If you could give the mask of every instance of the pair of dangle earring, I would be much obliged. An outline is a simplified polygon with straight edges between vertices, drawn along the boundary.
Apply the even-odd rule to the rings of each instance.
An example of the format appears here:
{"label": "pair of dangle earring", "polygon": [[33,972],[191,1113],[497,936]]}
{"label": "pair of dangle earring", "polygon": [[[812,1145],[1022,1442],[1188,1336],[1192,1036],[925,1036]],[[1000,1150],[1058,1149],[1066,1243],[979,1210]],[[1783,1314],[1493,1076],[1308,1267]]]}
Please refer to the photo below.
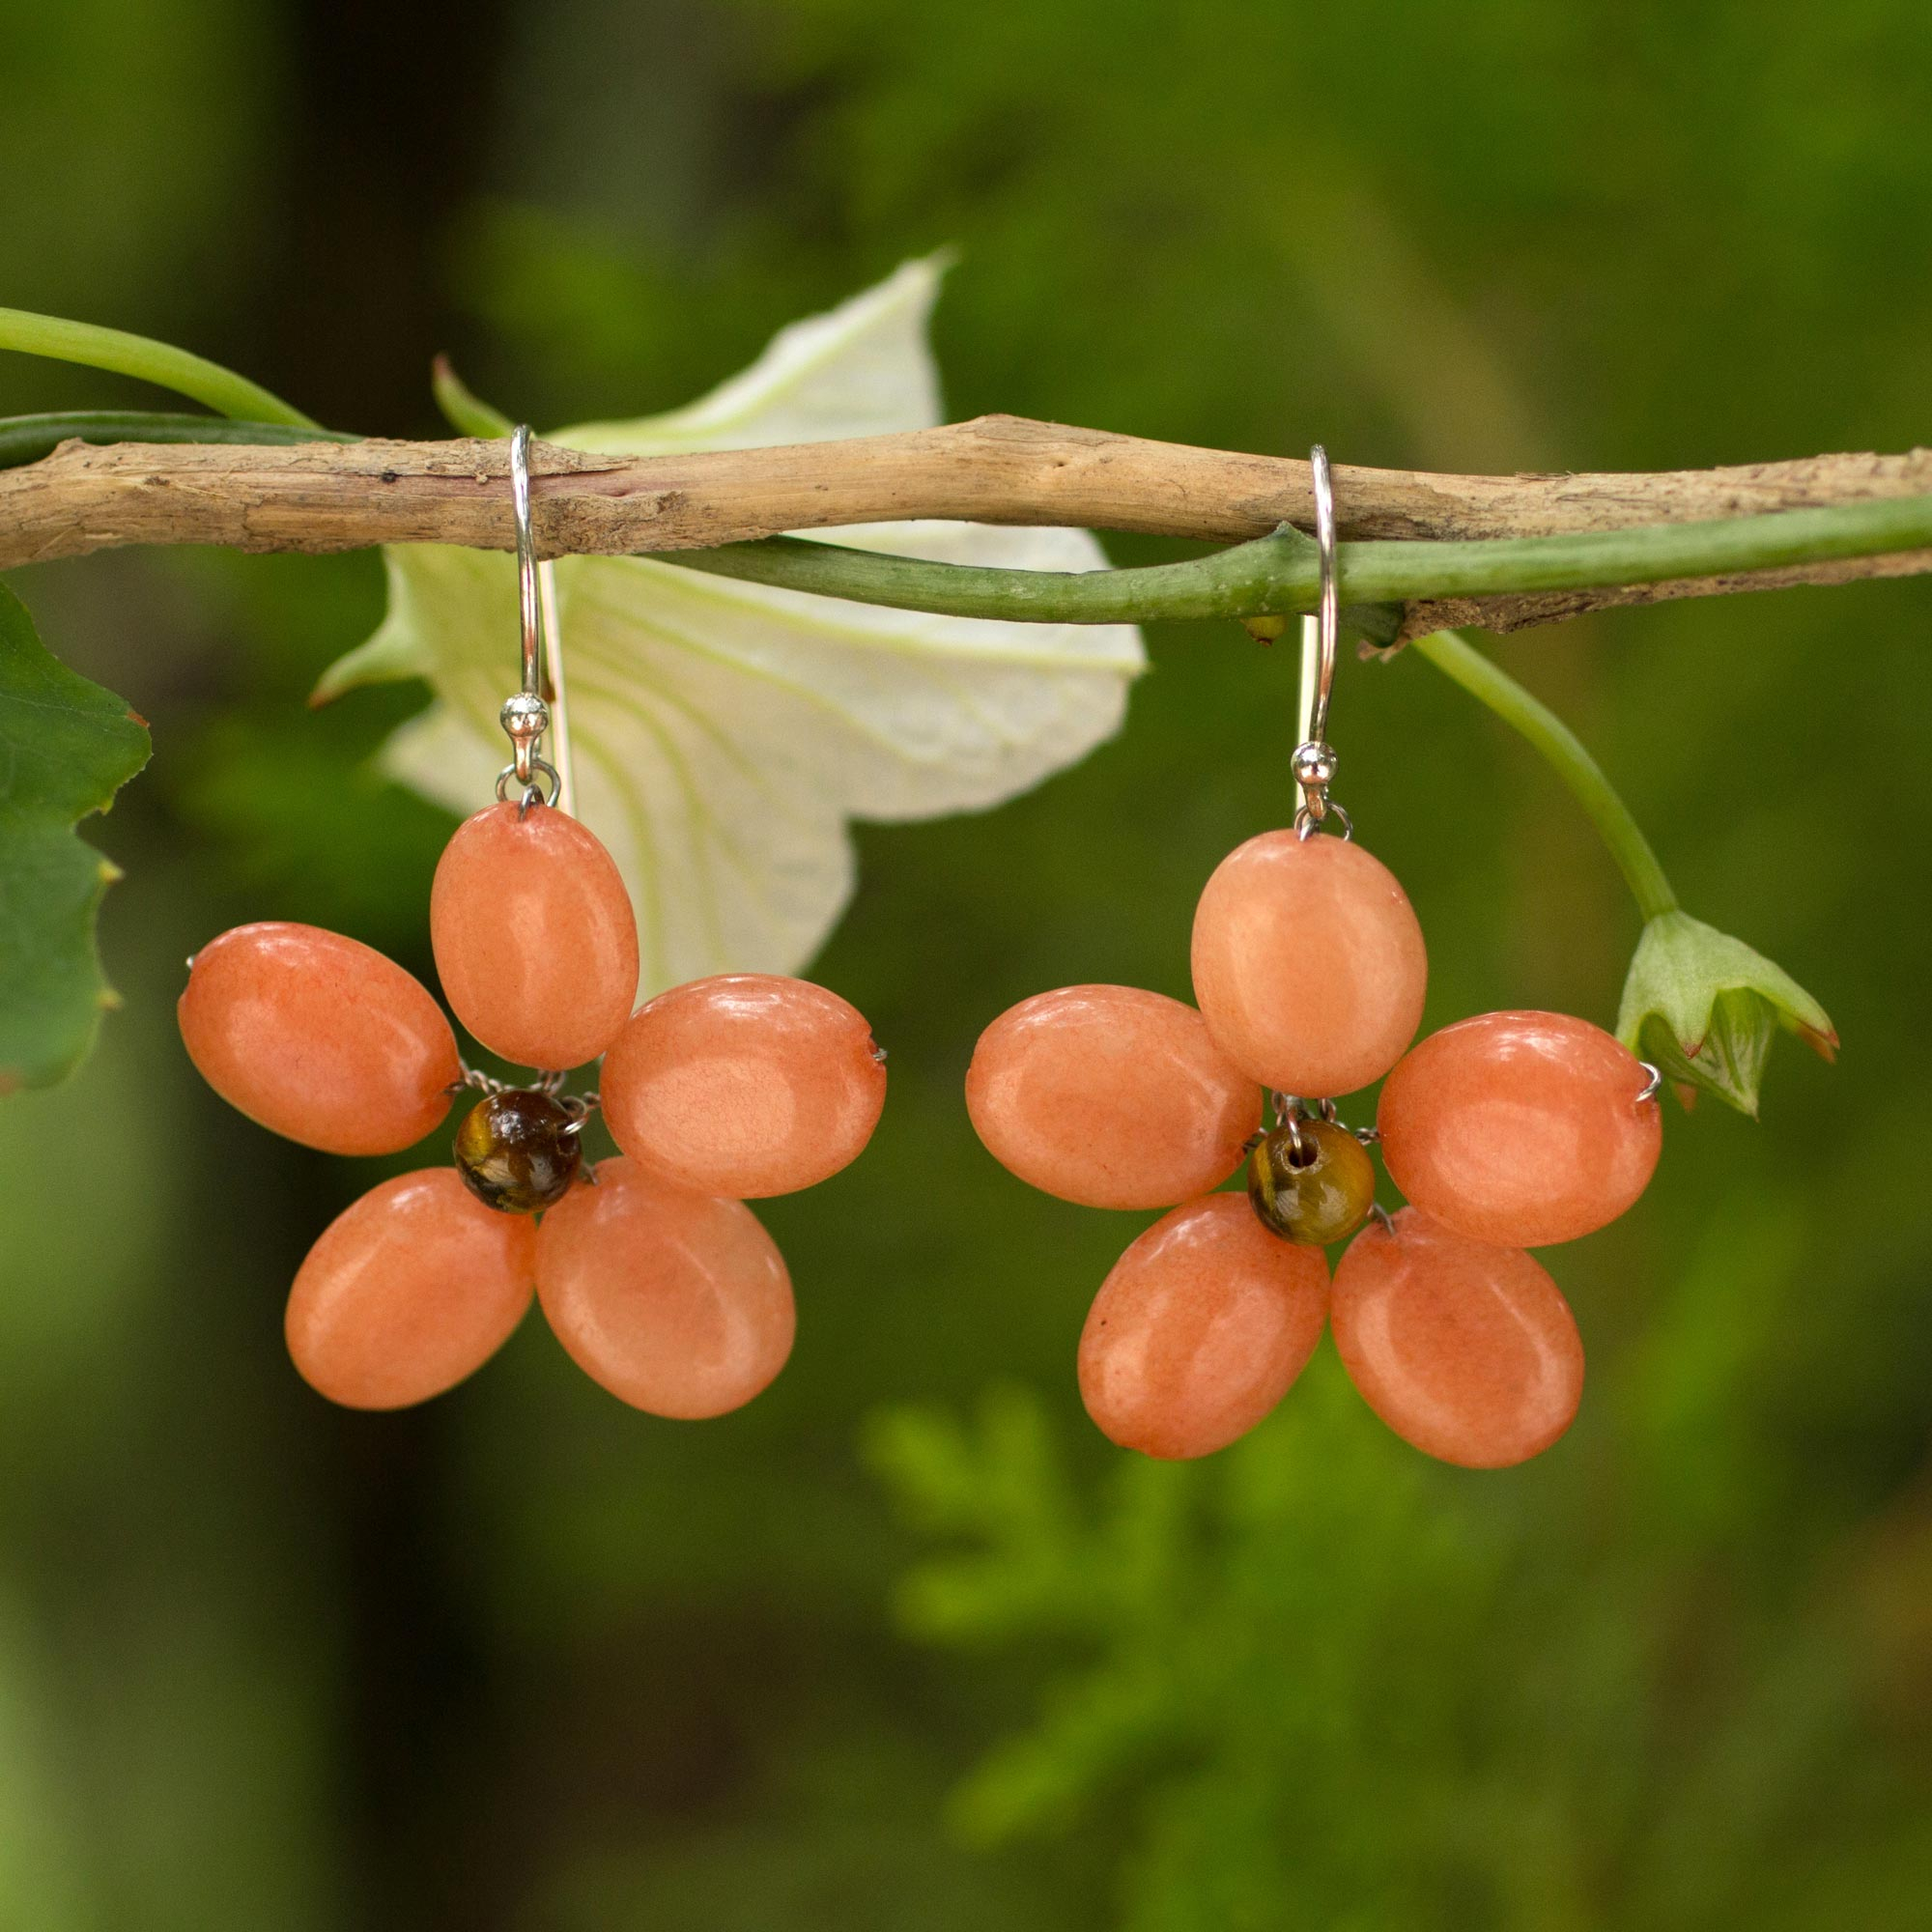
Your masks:
{"label": "pair of dangle earring", "polygon": [[[1566,1014],[1507,1010],[1460,1021],[1410,1046],[1423,1019],[1428,959],[1419,922],[1395,876],[1356,843],[1349,814],[1327,795],[1339,765],[1326,734],[1340,627],[1338,551],[1330,468],[1319,445],[1310,458],[1321,571],[1318,614],[1303,621],[1301,725],[1291,768],[1301,796],[1292,826],[1253,837],[1221,861],[1196,906],[1189,958],[1197,1007],[1130,986],[1075,985],[1024,1000],[986,1028],[967,1074],[966,1103],[980,1140],[1005,1167],[1046,1193],[1097,1208],[1172,1210],[1128,1246],[1094,1298],[1077,1346],[1078,1384],[1092,1419],[1116,1442],[1159,1458],[1196,1458],[1233,1443],[1277,1406],[1331,1327],[1345,1368],[1371,1408],[1403,1438],[1443,1461],[1481,1468],[1515,1464],[1549,1447],[1569,1426],[1580,1402],[1584,1359],[1575,1319],[1555,1283],[1524,1250],[1587,1235],[1628,1209],[1646,1186],[1662,1151],[1658,1074],[1604,1031]],[[1344,1127],[1335,1100],[1382,1080],[1375,1128]],[[1376,1146],[1409,1205],[1390,1216],[1374,1204]],[[1247,1194],[1215,1191],[1247,1163]],[[1324,1248],[1354,1236],[1331,1276]],[[1275,1125],[1261,1127],[1264,1095],[1271,1095]]]}
{"label": "pair of dangle earring", "polygon": [[[692,1419],[733,1410],[768,1385],[787,1360],[796,1325],[791,1281],[781,1254],[744,1201],[801,1189],[836,1174],[866,1147],[885,1103],[886,1068],[865,1019],[837,994],[795,978],[734,973],[677,985],[636,1009],[639,951],[629,894],[608,850],[569,810],[569,752],[556,703],[561,663],[531,523],[527,427],[509,445],[522,623],[522,687],[501,708],[513,753],[490,805],[458,827],[437,867],[430,897],[431,945],[443,996],[468,1034],[502,1060],[538,1070],[519,1083],[465,1067],[448,1018],[425,986],[380,952],[339,933],[278,921],[225,931],[192,957],[178,1018],[189,1057],[216,1092],[258,1123],[316,1150],[364,1156],[400,1153],[438,1128],[457,1095],[480,1093],[455,1133],[454,1162],[398,1175],[362,1195],[323,1233],[297,1272],[284,1330],[297,1370],[322,1394],[352,1407],[393,1408],[437,1396],[483,1365],[539,1299],[555,1337],[589,1377],[637,1408]],[[620,1153],[588,1168],[581,1138],[599,1110]],[[566,1092],[569,1070],[602,1060],[596,1092]]]}
{"label": "pair of dangle earring", "polygon": [[[1326,459],[1318,447],[1312,462],[1321,572],[1319,614],[1304,623],[1302,724],[1292,765],[1301,799],[1292,826],[1248,839],[1215,868],[1195,911],[1190,961],[1197,1007],[1132,987],[1081,984],[1026,1000],[985,1030],[967,1077],[967,1107],[983,1143],[1013,1173],[1048,1192],[1096,1208],[1173,1209],[1130,1245],[1099,1290],[1079,1341],[1078,1378],[1089,1412],[1114,1441],[1161,1457],[1198,1457],[1232,1442],[1275,1407],[1331,1326],[1344,1365],[1372,1408],[1406,1440],[1449,1462],[1498,1467],[1540,1452],[1566,1430],[1581,1397],[1582,1347],[1561,1292],[1524,1249],[1578,1237],[1622,1213],[1645,1187],[1662,1146],[1657,1075],[1603,1031],[1563,1014],[1511,1011],[1461,1021],[1411,1046],[1424,1009],[1427,953],[1409,900],[1328,796],[1338,764],[1325,733],[1340,626],[1336,529]],[[569,809],[569,756],[559,717],[555,764],[544,758],[558,662],[532,529],[526,428],[509,449],[522,613],[522,685],[501,712],[514,753],[491,805],[457,829],[431,892],[431,947],[448,1007],[482,1046],[536,1073],[516,1085],[464,1067],[449,1020],[421,982],[366,945],[312,926],[269,922],[225,932],[195,955],[179,1011],[185,1047],[212,1087],[261,1124],[321,1151],[386,1156],[413,1146],[442,1122],[456,1094],[482,1090],[458,1130],[454,1161],[383,1181],[326,1229],[297,1274],[284,1324],[297,1368],[322,1393],[354,1407],[398,1407],[441,1393],[488,1360],[537,1298],[564,1349],[599,1383],[640,1409],[677,1418],[723,1414],[766,1387],[789,1355],[796,1317],[785,1264],[744,1201],[813,1185],[858,1156],[883,1109],[885,1067],[863,1016],[835,994],[795,978],[729,974],[669,989],[637,1009],[636,921],[615,863]],[[1376,1128],[1350,1133],[1334,1100],[1381,1079]],[[1366,1146],[1375,1142],[1409,1207],[1382,1214]],[[598,1110],[620,1153],[586,1172],[580,1140]],[[567,1070],[596,1061],[597,1092],[566,1092]],[[1247,1196],[1216,1190],[1247,1162]],[[1331,1280],[1325,1246],[1354,1236]]]}

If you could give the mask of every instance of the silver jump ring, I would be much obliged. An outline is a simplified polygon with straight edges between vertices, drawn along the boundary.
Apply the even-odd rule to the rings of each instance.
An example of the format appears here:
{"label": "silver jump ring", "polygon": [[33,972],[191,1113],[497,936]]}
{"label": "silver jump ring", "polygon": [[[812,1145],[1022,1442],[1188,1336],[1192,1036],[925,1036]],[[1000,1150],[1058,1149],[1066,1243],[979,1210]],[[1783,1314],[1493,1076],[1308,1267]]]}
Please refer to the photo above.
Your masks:
{"label": "silver jump ring", "polygon": [[1293,1157],[1298,1162],[1307,1151],[1301,1131],[1303,1122],[1321,1122],[1332,1125],[1343,1126],[1336,1102],[1332,1098],[1307,1099],[1276,1090],[1269,1094],[1278,1130],[1285,1127],[1289,1131]]}
{"label": "silver jump ring", "polygon": [[461,1076],[444,1091],[453,1095],[468,1091],[476,1091],[491,1096],[509,1091],[507,1084],[479,1069],[459,1062],[462,1067]]}
{"label": "silver jump ring", "polygon": [[1301,1103],[1298,1096],[1278,1091],[1271,1091],[1270,1097],[1277,1131],[1285,1127],[1289,1133],[1293,1159],[1298,1165],[1306,1151],[1300,1125],[1301,1118]]}
{"label": "silver jump ring", "polygon": [[[519,804],[520,815],[538,804],[555,804],[561,788],[561,781],[554,766],[532,751],[527,756],[505,767],[499,772],[496,786],[496,795],[499,803],[507,803],[510,784],[514,781],[524,788]],[[548,780],[550,790],[547,799],[537,781],[540,776]]]}
{"label": "silver jump ring", "polygon": [[1643,1088],[1636,1096],[1636,1104],[1640,1106],[1657,1098],[1662,1089],[1663,1077],[1660,1068],[1652,1063],[1638,1062],[1639,1065],[1644,1069],[1648,1077]]}
{"label": "silver jump ring", "polygon": [[1343,806],[1325,798],[1321,801],[1320,813],[1312,806],[1305,806],[1297,810],[1293,822],[1293,828],[1298,838],[1304,841],[1315,834],[1329,818],[1340,822],[1341,836],[1345,842],[1351,839],[1353,829],[1351,817]]}

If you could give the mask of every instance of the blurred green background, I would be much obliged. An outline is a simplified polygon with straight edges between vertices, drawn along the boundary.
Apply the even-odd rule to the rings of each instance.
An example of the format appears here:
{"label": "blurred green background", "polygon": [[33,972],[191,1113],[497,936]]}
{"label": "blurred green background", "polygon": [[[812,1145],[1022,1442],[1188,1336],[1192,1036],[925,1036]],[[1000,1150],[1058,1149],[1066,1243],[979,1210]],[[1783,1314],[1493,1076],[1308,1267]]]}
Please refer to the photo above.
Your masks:
{"label": "blurred green background", "polygon": [[[1549,1258],[1585,1332],[1592,1384],[1572,1435],[1520,1471],[1477,1476],[1427,1463],[1384,1433],[1323,1352],[1270,1424],[1206,1465],[1155,1466],[1109,1451],[1079,1410],[1072,1350],[1089,1296],[1140,1220],[1058,1205],[1006,1178],[970,1135],[958,1085],[978,1029],[1015,998],[1070,980],[1118,979],[1184,996],[1191,900],[1222,853],[1287,813],[1292,661],[1225,625],[1159,629],[1123,734],[1078,770],[989,816],[862,833],[861,894],[815,974],[862,1006],[892,1051],[893,1100],[869,1155],[833,1183],[761,1209],[793,1265],[802,1328],[788,1372],[745,1412],[699,1428],[639,1418],[594,1389],[533,1320],[474,1382],[416,1414],[334,1412],[285,1363],[280,1303],[306,1243],[380,1169],[307,1154],[248,1127],[191,1077],[171,1021],[185,953],[222,925],[268,916],[337,923],[426,971],[425,891],[446,819],[380,786],[362,760],[420,693],[363,694],[318,717],[299,699],[381,609],[377,561],[128,553],[16,574],[50,645],[154,721],[156,760],[93,835],[125,867],[102,935],[127,1008],[74,1083],[0,1108],[0,1923],[11,1927],[856,1928],[1915,1928],[1932,1921],[1932,1223],[1927,1213],[1932,745],[1922,582],[1615,612],[1496,647],[1586,735],[1649,827],[1689,908],[1764,948],[1824,999],[1846,1042],[1836,1070],[1780,1046],[1762,1122],[1673,1111],[1658,1182],[1625,1223]],[[1669,467],[1911,444],[1932,424],[1932,14],[1913,0],[1342,6],[1047,0],[1008,12],[867,0],[4,1],[0,299],[174,338],[251,373],[333,425],[435,436],[428,358],[446,349],[481,392],[541,424],[672,407],[747,361],[773,328],[942,243],[961,250],[936,327],[952,413],[1000,409],[1199,442],[1466,470]],[[1505,1004],[1610,1015],[1637,922],[1610,865],[1550,776],[1421,660],[1343,668],[1335,712],[1349,807],[1414,898],[1432,941],[1431,1024]],[[85,371],[6,359],[0,411],[160,400]]]}

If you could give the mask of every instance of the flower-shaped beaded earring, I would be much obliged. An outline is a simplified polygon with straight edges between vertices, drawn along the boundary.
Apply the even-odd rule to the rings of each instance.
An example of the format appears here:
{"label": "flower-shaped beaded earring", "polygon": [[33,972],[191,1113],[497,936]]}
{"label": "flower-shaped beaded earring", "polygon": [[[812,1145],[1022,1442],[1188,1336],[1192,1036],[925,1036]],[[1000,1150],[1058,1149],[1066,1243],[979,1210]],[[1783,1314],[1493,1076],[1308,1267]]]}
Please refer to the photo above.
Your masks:
{"label": "flower-shaped beaded earring", "polygon": [[[1079,1343],[1078,1377],[1088,1411],[1113,1440],[1158,1457],[1198,1457],[1232,1442],[1269,1412],[1302,1371],[1331,1313],[1340,1354],[1365,1400],[1399,1435],[1442,1459],[1489,1467],[1524,1460],[1561,1435],[1581,1398],[1582,1350],[1562,1294],[1520,1246],[1587,1232],[1631,1205],[1657,1162],[1656,1075],[1603,1032],[1563,1015],[1495,1014],[1446,1030],[1403,1058],[1421,1020],[1428,966],[1420,926],[1397,880],[1353,841],[1350,816],[1327,796],[1338,763],[1325,736],[1340,621],[1333,501],[1325,453],[1317,446],[1311,464],[1321,565],[1319,616],[1303,624],[1301,727],[1292,768],[1303,798],[1293,827],[1252,838],[1216,867],[1196,909],[1190,959],[1198,1008],[1127,987],[1082,986],[1035,997],[996,1020],[980,1038],[967,1080],[968,1110],[984,1144],[1009,1170],[1048,1192],[1092,1206],[1174,1209],[1129,1246],[1095,1297]],[[1391,1072],[1377,1129],[1350,1132],[1333,1101]],[[1391,1218],[1377,1208],[1369,1145],[1378,1140],[1413,1205]],[[1378,1223],[1354,1240],[1331,1286],[1323,1247],[1351,1236],[1373,1212]],[[1213,1191],[1248,1156],[1248,1198]],[[1271,1094],[1275,1126],[1259,1132],[1263,1091]]]}
{"label": "flower-shaped beaded earring", "polygon": [[[787,1269],[743,1198],[792,1191],[832,1175],[862,1151],[884,1106],[885,1066],[861,1014],[826,989],[781,976],[728,975],[674,988],[632,1014],[639,964],[634,915],[619,872],[599,839],[565,811],[566,780],[539,753],[552,720],[543,671],[556,668],[555,639],[547,640],[529,502],[526,428],[510,444],[523,619],[523,686],[501,712],[515,755],[497,781],[498,802],[460,826],[439,864],[431,895],[432,944],[444,992],[466,1029],[501,1058],[545,1070],[519,1088],[463,1068],[449,1023],[420,982],[366,945],[318,928],[274,922],[225,932],[194,956],[179,1017],[190,1058],[217,1092],[263,1125],[322,1151],[383,1155],[411,1147],[443,1120],[455,1093],[482,1090],[456,1132],[455,1166],[397,1176],[357,1200],[321,1236],[297,1274],[285,1326],[295,1365],[319,1392],[353,1407],[392,1408],[434,1397],[480,1367],[519,1323],[534,1292],[563,1347],[593,1378],[635,1406],[678,1418],[722,1414],[758,1394],[788,1358],[796,1320]],[[579,1137],[601,1096],[564,1093],[565,1072],[607,1051],[601,1102],[622,1155],[584,1173]]]}

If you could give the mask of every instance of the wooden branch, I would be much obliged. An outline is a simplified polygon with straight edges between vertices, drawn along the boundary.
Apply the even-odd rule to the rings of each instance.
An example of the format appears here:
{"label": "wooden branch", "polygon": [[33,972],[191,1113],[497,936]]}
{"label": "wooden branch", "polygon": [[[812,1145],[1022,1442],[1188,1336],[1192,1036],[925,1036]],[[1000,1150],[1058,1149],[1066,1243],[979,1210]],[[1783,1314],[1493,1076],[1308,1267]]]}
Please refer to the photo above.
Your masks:
{"label": "wooden branch", "polygon": [[[539,442],[532,451],[539,543],[547,555],[672,551],[857,523],[929,518],[1082,526],[1229,543],[1312,521],[1309,469],[1303,460],[1217,451],[997,415],[931,430],[830,443],[645,458],[598,456]],[[499,550],[513,546],[504,443],[373,441],[269,446],[67,442],[45,460],[0,472],[0,568],[136,544],[202,543],[253,551],[336,551],[391,543],[438,542]],[[1337,466],[1333,478],[1343,538],[1483,538],[1548,535],[1932,495],[1932,449],[1894,455],[1838,455],[1694,471],[1483,477]],[[1610,604],[1932,571],[1932,551],[1917,551],[1679,582],[1421,603],[1409,607],[1408,634],[1451,623],[1503,630],[1556,620]]]}

